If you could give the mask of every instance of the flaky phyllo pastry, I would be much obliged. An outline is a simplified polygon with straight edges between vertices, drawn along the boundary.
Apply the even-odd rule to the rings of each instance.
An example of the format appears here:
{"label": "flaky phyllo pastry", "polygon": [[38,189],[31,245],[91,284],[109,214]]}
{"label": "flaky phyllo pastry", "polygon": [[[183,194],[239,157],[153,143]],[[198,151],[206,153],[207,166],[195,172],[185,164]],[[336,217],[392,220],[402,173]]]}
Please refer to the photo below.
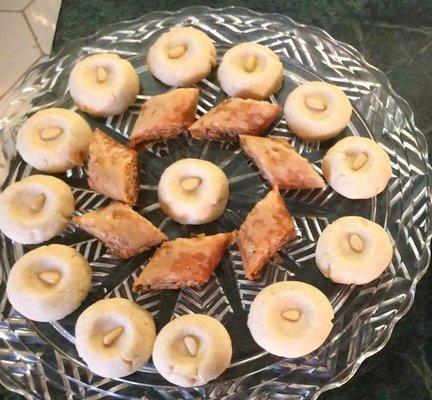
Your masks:
{"label": "flaky phyllo pastry", "polygon": [[257,203],[247,216],[237,235],[237,243],[242,258],[244,271],[247,278],[252,280],[258,278],[261,271],[280,248],[291,240],[295,238],[296,234],[293,220],[285,205],[284,201],[280,194],[277,185],[262,200]]}
{"label": "flaky phyllo pastry", "polygon": [[113,202],[108,206],[79,216],[75,216],[72,221],[74,224],[97,238],[106,245],[112,254],[119,258],[128,258],[159,244],[167,239],[166,235],[145,218],[136,212],[128,205],[118,202]]}
{"label": "flaky phyllo pastry", "polygon": [[165,242],[155,253],[133,285],[134,291],[146,290],[174,289],[183,287],[200,285],[208,281],[212,273],[218,265],[232,238],[232,233],[223,233],[209,236],[201,235],[191,238],[180,238],[170,241]]}
{"label": "flaky phyllo pastry", "polygon": [[130,138],[132,148],[138,148],[140,144],[164,140],[174,138],[187,129],[195,120],[199,93],[198,89],[192,88],[178,88],[163,94],[152,97],[145,102],[142,108],[132,131]]}
{"label": "flaky phyllo pastry", "polygon": [[137,152],[119,143],[98,129],[95,129],[89,149],[88,174],[88,184],[91,189],[115,200],[121,201],[128,204],[135,204],[138,196],[138,159]]}
{"label": "flaky phyllo pastry", "polygon": [[281,189],[302,189],[323,188],[325,184],[323,180],[308,161],[308,160],[299,155],[286,139],[278,138],[256,137],[245,135],[240,135],[240,145],[245,152],[253,161],[256,164],[264,178],[270,182],[272,186],[277,186]]}
{"label": "flaky phyllo pastry", "polygon": [[204,115],[188,128],[190,133],[195,139],[201,140],[210,139],[219,140],[238,139],[238,135],[260,135],[271,125],[282,109],[279,105],[264,101],[236,98],[230,98],[223,101]]}

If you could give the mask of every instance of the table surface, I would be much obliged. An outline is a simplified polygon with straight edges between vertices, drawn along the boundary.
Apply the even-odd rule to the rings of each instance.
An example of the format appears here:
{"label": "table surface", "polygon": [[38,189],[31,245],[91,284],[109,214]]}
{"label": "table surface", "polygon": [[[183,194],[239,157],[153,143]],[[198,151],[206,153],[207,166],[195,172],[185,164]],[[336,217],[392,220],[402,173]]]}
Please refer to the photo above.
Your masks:
{"label": "table surface", "polygon": [[[205,2],[190,0],[121,0],[64,0],[58,22],[53,53],[72,40],[90,35],[109,23],[132,19],[153,10],[174,10],[192,5],[225,6],[244,6],[262,12],[277,12],[285,14],[299,22],[318,26],[329,32],[332,36],[357,48],[371,64],[376,66],[387,74],[396,91],[406,99],[413,108],[417,125],[425,134],[430,148],[432,144],[432,68],[432,0],[311,0],[307,1],[291,0],[236,0]],[[396,326],[390,341],[383,350],[365,361],[352,380],[340,388],[324,393],[319,400],[397,400],[401,399],[420,400],[432,399],[432,346],[428,347],[432,339],[432,279],[429,273],[421,280],[413,307],[410,311]],[[22,397],[0,389],[0,399],[18,399]]]}

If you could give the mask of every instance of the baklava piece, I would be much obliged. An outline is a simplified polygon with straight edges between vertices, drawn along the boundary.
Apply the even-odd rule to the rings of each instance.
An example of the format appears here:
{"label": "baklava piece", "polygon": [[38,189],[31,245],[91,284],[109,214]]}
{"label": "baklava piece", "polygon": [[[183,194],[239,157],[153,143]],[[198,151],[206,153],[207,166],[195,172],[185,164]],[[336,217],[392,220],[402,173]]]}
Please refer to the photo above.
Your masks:
{"label": "baklava piece", "polygon": [[137,213],[129,206],[119,202],[113,202],[108,206],[95,211],[89,212],[80,216],[76,216],[71,220],[74,224],[100,240],[106,246],[115,257],[122,258],[128,258],[142,252],[167,240],[167,236],[144,217]]}
{"label": "baklava piece", "polygon": [[96,129],[89,147],[88,178],[88,184],[91,189],[115,200],[121,201],[130,205],[135,204],[138,196],[138,157],[137,152],[119,143],[98,129]]}
{"label": "baklava piece", "polygon": [[261,135],[274,121],[282,109],[279,105],[264,101],[236,98],[230,98],[223,101],[190,126],[189,131],[193,138],[200,140],[210,139],[219,140],[238,139],[238,136],[244,134],[256,136]]}
{"label": "baklava piece", "polygon": [[135,124],[130,137],[130,147],[137,148],[142,144],[174,138],[187,129],[195,120],[199,94],[199,90],[194,88],[179,88],[151,98],[144,103],[139,116]]}
{"label": "baklava piece", "polygon": [[242,258],[244,271],[247,279],[253,280],[258,278],[261,271],[280,248],[296,237],[294,222],[286,207],[283,199],[280,194],[276,185],[261,201],[257,203],[247,216],[238,233],[236,241]]}
{"label": "baklava piece", "polygon": [[134,291],[139,291],[171,289],[200,285],[208,281],[212,272],[215,270],[232,239],[232,233],[223,233],[210,236],[201,235],[191,238],[180,238],[163,243],[145,267],[140,275],[134,283],[133,288]]}
{"label": "baklava piece", "polygon": [[287,140],[279,138],[255,137],[247,135],[240,135],[240,146],[256,165],[265,179],[270,182],[272,186],[277,186],[281,189],[304,189],[323,188],[325,184],[323,180],[308,161],[297,153]]}

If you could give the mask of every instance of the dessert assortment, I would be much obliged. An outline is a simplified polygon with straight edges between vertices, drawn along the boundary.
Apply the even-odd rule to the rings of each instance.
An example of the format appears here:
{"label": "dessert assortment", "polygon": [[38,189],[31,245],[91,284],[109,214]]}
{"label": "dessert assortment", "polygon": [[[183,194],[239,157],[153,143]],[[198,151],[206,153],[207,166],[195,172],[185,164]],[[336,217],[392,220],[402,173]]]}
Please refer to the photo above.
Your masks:
{"label": "dessert assortment", "polygon": [[[74,199],[71,188],[60,179],[45,175],[33,175],[9,186],[0,195],[0,230],[10,239],[23,244],[40,244],[62,233],[69,223],[95,237],[107,247],[114,258],[129,258],[154,247],[155,251],[133,284],[133,291],[171,290],[199,286],[209,281],[229,246],[236,242],[247,280],[258,280],[280,249],[297,237],[297,227],[279,190],[310,189],[325,190],[326,182],[339,194],[351,199],[369,199],[385,190],[391,175],[391,165],[387,152],[370,139],[355,137],[340,139],[322,159],[323,179],[308,159],[300,155],[286,139],[264,135],[280,115],[282,106],[265,100],[283,85],[283,67],[276,53],[261,44],[241,43],[228,50],[223,57],[217,75],[224,92],[233,97],[224,100],[195,121],[200,91],[189,86],[205,78],[216,64],[216,49],[211,39],[197,28],[175,27],[159,37],[147,52],[147,65],[154,77],[174,89],[148,99],[143,106],[127,143],[122,144],[97,128],[93,131],[80,115],[69,110],[54,108],[39,111],[25,122],[17,135],[17,150],[25,161],[40,171],[54,173],[86,164],[89,188],[113,200],[108,206],[74,215]],[[236,231],[169,239],[165,233],[133,209],[139,194],[139,151],[148,144],[174,138],[187,131],[194,140],[236,141],[272,188],[251,210]],[[75,326],[76,350],[92,372],[106,378],[120,378],[140,369],[152,357],[155,367],[168,382],[184,387],[201,386],[218,377],[230,366],[233,350],[229,333],[219,321],[207,315],[191,314],[174,318],[157,333],[152,316],[131,300],[116,298],[97,301],[81,313]],[[246,323],[255,342],[266,351],[280,357],[302,357],[318,349],[326,340],[333,326],[334,311],[329,300],[319,289],[302,282],[284,281],[267,286],[253,299]],[[64,245],[52,244],[31,250],[18,260],[11,270],[7,285],[7,295],[14,308],[28,318],[38,321],[57,321],[77,309],[91,288],[91,268],[85,258],[75,250]],[[376,279],[390,264],[393,253],[391,238],[381,226],[357,215],[338,219],[325,228],[316,246],[316,264],[322,274],[336,283],[363,284]],[[174,162],[162,172],[157,190],[160,209],[178,224],[201,225],[217,220],[225,211],[230,194],[229,179],[221,168],[203,159],[186,158]],[[95,117],[120,114],[134,103],[139,92],[139,77],[130,62],[114,54],[104,53],[89,56],[77,62],[70,75],[69,88],[71,96],[80,110]],[[323,82],[309,82],[299,86],[288,95],[284,107],[284,117],[292,132],[306,141],[319,141],[333,138],[349,125],[352,111],[350,100],[339,87]]]}

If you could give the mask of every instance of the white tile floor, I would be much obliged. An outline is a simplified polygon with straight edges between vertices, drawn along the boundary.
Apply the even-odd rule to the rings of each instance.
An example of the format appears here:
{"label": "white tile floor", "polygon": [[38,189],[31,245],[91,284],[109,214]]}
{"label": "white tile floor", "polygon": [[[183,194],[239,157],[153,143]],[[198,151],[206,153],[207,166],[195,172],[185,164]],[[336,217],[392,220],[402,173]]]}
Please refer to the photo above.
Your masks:
{"label": "white tile floor", "polygon": [[59,12],[61,5],[61,0],[0,0],[0,98],[19,80],[30,67],[43,60],[50,54]]}

